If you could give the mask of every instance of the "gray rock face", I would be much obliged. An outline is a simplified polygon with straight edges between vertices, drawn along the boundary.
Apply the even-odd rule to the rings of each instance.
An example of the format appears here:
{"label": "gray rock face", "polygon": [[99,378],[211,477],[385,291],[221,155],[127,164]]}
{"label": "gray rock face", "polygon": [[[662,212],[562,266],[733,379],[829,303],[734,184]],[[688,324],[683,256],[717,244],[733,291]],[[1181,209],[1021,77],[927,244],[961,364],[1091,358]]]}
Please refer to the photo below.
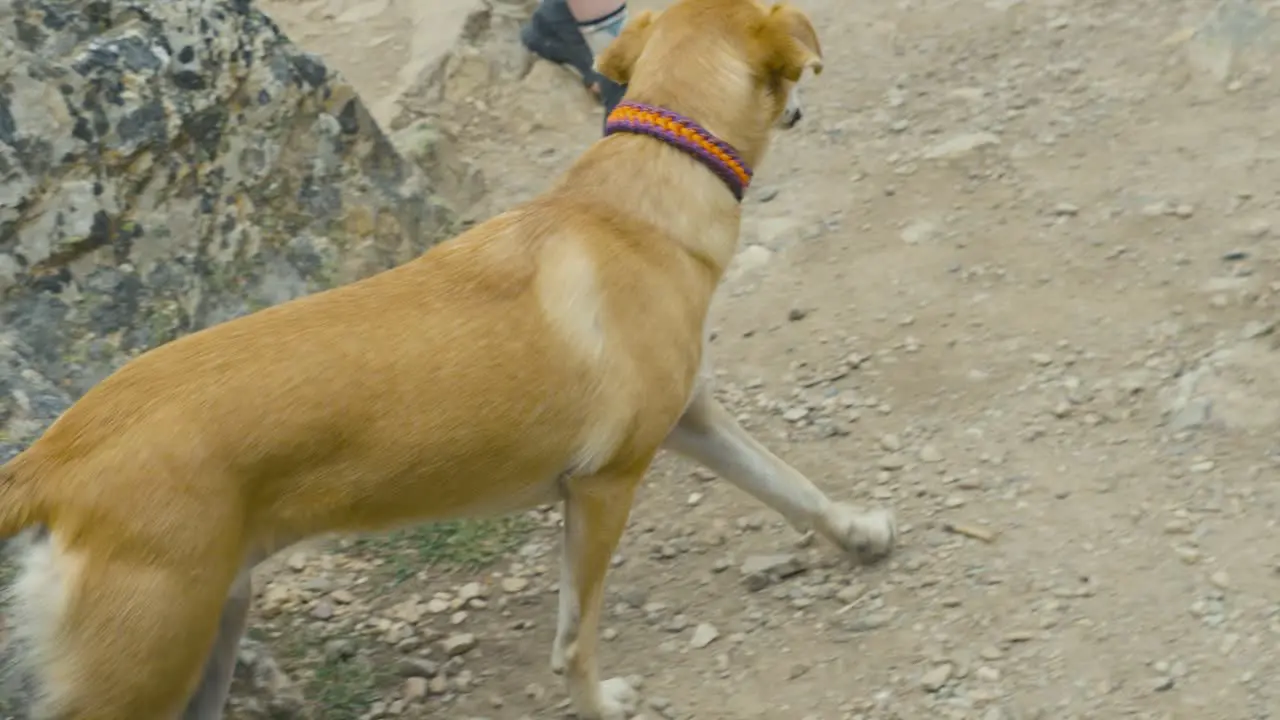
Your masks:
{"label": "gray rock face", "polygon": [[350,86],[316,57],[293,46],[272,21],[244,0],[95,0],[78,2],[15,0],[0,4],[0,331],[20,337],[28,364],[74,398],[132,355],[190,331],[397,264],[450,233],[451,213],[416,167],[405,160],[373,122]]}
{"label": "gray rock face", "polygon": [[72,403],[68,395],[53,384],[31,365],[27,358],[31,354],[29,348],[12,337],[0,337],[0,463],[5,462],[20,452],[30,438],[34,438]]}

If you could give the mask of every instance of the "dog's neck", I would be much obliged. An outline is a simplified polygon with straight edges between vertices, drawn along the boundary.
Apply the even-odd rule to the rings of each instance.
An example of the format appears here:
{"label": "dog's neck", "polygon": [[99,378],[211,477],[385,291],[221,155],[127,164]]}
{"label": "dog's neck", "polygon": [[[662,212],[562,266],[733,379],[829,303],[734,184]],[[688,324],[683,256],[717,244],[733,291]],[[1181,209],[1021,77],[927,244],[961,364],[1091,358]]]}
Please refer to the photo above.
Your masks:
{"label": "dog's neck", "polygon": [[[560,180],[560,191],[571,193],[576,199],[601,205],[652,226],[660,236],[672,239],[711,270],[717,283],[732,261],[738,246],[743,207],[723,179],[693,154],[649,136],[632,133],[614,133],[589,148]],[[742,160],[744,169],[757,163],[764,152],[769,133],[767,129],[741,131],[729,138],[716,128],[731,128],[737,125],[717,120],[717,115],[709,109],[699,114],[696,108],[679,107],[681,115],[695,121],[711,135],[728,143]],[[673,105],[649,101],[649,107],[668,109]]]}
{"label": "dog's neck", "polygon": [[690,155],[723,181],[740,203],[752,178],[752,170],[733,147],[708,131],[692,119],[666,109],[636,102],[623,102],[614,109],[606,121],[605,136],[622,133],[650,136]]}

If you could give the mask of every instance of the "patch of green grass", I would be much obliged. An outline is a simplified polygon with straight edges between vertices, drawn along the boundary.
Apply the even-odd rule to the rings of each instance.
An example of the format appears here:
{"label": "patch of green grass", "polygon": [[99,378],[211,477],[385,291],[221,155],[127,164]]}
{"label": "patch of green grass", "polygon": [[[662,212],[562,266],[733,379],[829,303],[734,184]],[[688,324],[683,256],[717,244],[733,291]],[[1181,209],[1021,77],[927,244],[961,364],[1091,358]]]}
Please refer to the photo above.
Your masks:
{"label": "patch of green grass", "polygon": [[410,579],[425,566],[444,566],[457,569],[472,570],[489,566],[520,546],[534,526],[532,520],[527,516],[522,514],[489,519],[447,521],[402,529],[386,535],[361,537],[355,541],[353,549],[358,553],[376,556],[384,560],[397,583]]}
{"label": "patch of green grass", "polygon": [[[475,570],[492,564],[520,546],[534,527],[534,522],[526,514],[491,519],[451,521],[405,528],[388,534],[357,537],[346,552],[382,560],[387,583],[398,584],[411,579],[426,566],[443,567],[461,570]],[[323,709],[324,720],[357,720],[368,712],[370,706],[398,681],[389,664],[368,649],[354,648],[351,654],[327,652],[325,648],[327,638],[310,627],[292,629],[275,640],[259,637],[275,649],[287,672],[297,678],[303,695],[311,707]]]}
{"label": "patch of green grass", "polygon": [[313,668],[314,674],[304,686],[304,696],[324,711],[323,717],[327,720],[358,720],[369,712],[369,708],[389,685],[388,672],[385,668],[379,671],[372,660],[366,657],[358,657],[348,660],[325,660]]}
{"label": "patch of green grass", "polygon": [[251,626],[248,635],[270,646],[286,672],[295,681],[308,706],[322,711],[318,716],[326,720],[357,720],[367,714],[371,705],[395,685],[397,679],[383,660],[370,652],[357,650],[350,654],[332,654],[324,650],[328,638],[309,627],[295,628],[273,641]]}
{"label": "patch of green grass", "polygon": [[[359,536],[343,551],[347,554],[382,560],[375,582],[396,585],[411,579],[425,567],[474,570],[493,564],[520,546],[535,527],[535,522],[527,514],[490,519],[450,521],[404,528],[387,534]],[[285,670],[296,680],[309,707],[321,709],[324,720],[357,720],[365,715],[371,706],[400,680],[392,669],[392,662],[354,636],[340,636],[353,644],[350,653],[333,653],[326,650],[326,642],[337,637],[327,637],[309,624],[300,627],[294,627],[272,639],[251,626],[249,634],[272,647]]]}

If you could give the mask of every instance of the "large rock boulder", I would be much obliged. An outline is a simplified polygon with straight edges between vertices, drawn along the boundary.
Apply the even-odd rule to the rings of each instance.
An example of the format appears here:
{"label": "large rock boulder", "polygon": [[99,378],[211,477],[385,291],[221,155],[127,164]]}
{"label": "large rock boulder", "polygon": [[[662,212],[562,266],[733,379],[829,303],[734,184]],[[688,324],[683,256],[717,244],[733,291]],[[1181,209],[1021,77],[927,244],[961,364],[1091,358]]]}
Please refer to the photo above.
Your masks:
{"label": "large rock boulder", "polygon": [[12,0],[0,4],[0,332],[19,335],[28,364],[74,398],[133,354],[201,327],[379,270],[410,258],[452,232],[452,212],[426,176],[397,152],[349,85],[319,58],[295,47],[270,19],[245,0]]}

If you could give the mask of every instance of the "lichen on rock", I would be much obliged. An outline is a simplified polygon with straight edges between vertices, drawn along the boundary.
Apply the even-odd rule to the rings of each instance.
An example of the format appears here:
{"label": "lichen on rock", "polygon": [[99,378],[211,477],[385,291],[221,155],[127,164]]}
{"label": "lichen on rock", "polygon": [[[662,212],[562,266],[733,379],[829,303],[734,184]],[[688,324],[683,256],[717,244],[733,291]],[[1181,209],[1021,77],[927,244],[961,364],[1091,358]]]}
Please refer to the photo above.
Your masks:
{"label": "lichen on rock", "polygon": [[448,202],[372,121],[354,90],[321,59],[294,46],[268,17],[244,0],[94,0],[86,2],[14,0],[0,9],[0,311],[0,331],[20,336],[36,369],[75,397],[132,355],[185,333],[403,262],[450,233],[453,217]]}

